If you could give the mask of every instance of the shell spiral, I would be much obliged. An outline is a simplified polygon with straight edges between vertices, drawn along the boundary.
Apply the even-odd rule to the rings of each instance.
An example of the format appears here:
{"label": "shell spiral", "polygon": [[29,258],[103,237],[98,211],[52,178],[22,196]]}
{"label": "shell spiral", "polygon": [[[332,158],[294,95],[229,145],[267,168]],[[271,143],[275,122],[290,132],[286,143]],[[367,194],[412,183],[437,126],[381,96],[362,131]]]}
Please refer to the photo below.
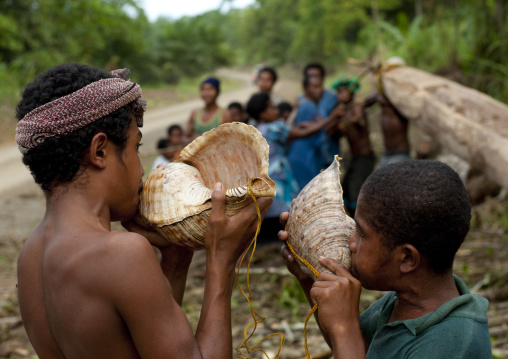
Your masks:
{"label": "shell spiral", "polygon": [[204,248],[204,238],[212,205],[211,201],[212,189],[216,182],[221,182],[226,189],[226,215],[232,216],[253,202],[249,193],[248,183],[251,179],[251,187],[255,197],[275,197],[275,183],[268,177],[268,160],[269,146],[258,130],[252,126],[241,123],[227,123],[203,134],[188,145],[182,150],[179,160],[153,170],[149,174],[144,184],[140,199],[139,213],[135,219],[140,225],[152,227],[170,242],[198,250]]}
{"label": "shell spiral", "polygon": [[[355,230],[355,222],[345,213],[340,180],[340,157],[336,156],[333,163],[304,187],[297,197],[291,208],[286,228],[289,235],[289,242],[295,251],[300,257],[308,262],[320,273],[324,271],[330,272],[318,262],[318,257],[323,256],[334,259],[349,269],[351,265],[351,253],[349,247],[348,240]],[[315,279],[314,274],[301,262],[300,268]]]}

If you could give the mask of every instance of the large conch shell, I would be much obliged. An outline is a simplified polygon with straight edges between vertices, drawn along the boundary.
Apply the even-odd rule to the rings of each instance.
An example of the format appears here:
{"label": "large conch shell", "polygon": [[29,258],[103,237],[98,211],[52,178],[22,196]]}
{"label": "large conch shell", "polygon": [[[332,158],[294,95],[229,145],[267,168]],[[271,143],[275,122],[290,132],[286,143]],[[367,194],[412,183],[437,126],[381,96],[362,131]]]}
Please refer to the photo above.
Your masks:
{"label": "large conch shell", "polygon": [[[356,226],[354,220],[345,213],[340,180],[340,156],[335,156],[333,163],[324,171],[309,182],[299,194],[291,207],[286,227],[289,237],[289,243],[298,255],[309,263],[320,273],[330,271],[318,262],[318,258],[322,256],[334,259],[349,269],[351,265],[351,254],[348,243],[348,239],[354,232]],[[301,269],[307,274],[315,279],[316,277],[309,268],[299,261]]]}
{"label": "large conch shell", "polygon": [[221,182],[226,190],[226,215],[232,216],[253,202],[249,193],[248,182],[252,179],[251,186],[254,197],[275,197],[276,185],[268,176],[269,147],[266,141],[255,127],[240,123],[227,123],[209,131],[197,138],[182,150],[179,160],[153,170],[145,180],[140,200],[139,214],[135,220],[142,225],[148,225],[154,228],[170,242],[198,250],[204,248],[204,237],[211,210],[211,198],[212,190],[216,182]]}

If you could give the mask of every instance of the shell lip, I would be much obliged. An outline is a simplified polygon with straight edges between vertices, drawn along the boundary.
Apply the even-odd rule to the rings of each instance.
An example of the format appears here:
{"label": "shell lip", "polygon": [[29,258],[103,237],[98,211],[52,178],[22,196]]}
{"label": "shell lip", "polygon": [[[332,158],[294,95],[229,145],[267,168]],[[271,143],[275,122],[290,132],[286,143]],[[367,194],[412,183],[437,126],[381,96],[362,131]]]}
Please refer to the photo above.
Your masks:
{"label": "shell lip", "polygon": [[[149,174],[145,182],[141,197],[138,221],[148,224],[171,242],[183,243],[187,246],[192,245],[196,248],[201,246],[204,233],[203,224],[207,222],[212,203],[211,198],[215,182],[222,182],[226,190],[226,216],[232,216],[253,202],[253,197],[274,197],[276,193],[276,184],[268,175],[269,145],[256,128],[242,123],[227,123],[205,133],[186,146],[180,154],[180,159],[155,170],[156,172]],[[187,179],[177,180],[183,173],[189,173]],[[227,140],[228,136],[233,136],[232,141]],[[192,170],[184,168],[192,166]],[[177,185],[171,187],[170,182]],[[171,167],[177,164],[176,169]]]}

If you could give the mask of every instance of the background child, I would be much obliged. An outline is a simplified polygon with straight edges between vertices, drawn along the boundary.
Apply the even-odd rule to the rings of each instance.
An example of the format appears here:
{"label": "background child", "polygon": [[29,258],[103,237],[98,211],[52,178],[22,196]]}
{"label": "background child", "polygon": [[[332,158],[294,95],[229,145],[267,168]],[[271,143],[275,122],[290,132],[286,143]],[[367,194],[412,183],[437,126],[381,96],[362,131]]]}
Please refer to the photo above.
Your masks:
{"label": "background child", "polygon": [[172,142],[167,138],[163,138],[158,141],[157,145],[157,149],[159,154],[154,161],[151,171],[152,170],[156,169],[159,164],[165,165],[173,161],[176,153],[174,149],[176,146],[172,146]]}
{"label": "background child", "polygon": [[227,108],[231,118],[232,123],[233,122],[238,122],[247,123],[248,118],[245,114],[243,106],[238,102],[233,102],[229,104]]}
{"label": "background child", "polygon": [[167,137],[171,142],[173,146],[177,146],[182,145],[186,142],[183,137],[183,131],[180,125],[172,125],[168,127],[167,133]]}
{"label": "background child", "polygon": [[279,115],[278,117],[284,121],[286,124],[288,121],[288,119],[292,112],[293,111],[293,107],[290,103],[286,102],[281,102],[281,103],[277,105],[277,107],[279,111]]}
{"label": "background child", "polygon": [[270,147],[269,152],[269,168],[268,172],[271,179],[276,183],[277,189],[277,193],[263,223],[259,237],[261,243],[264,241],[276,241],[278,231],[282,228],[278,220],[279,215],[285,211],[289,211],[292,201],[299,192],[299,188],[285,154],[287,142],[296,139],[310,136],[320,131],[328,122],[318,117],[315,121],[305,122],[296,127],[291,128],[282,121],[277,121],[279,118],[279,111],[273,104],[270,99],[270,95],[266,93],[260,93],[252,96],[247,105],[247,113],[258,122],[256,126],[268,143]]}

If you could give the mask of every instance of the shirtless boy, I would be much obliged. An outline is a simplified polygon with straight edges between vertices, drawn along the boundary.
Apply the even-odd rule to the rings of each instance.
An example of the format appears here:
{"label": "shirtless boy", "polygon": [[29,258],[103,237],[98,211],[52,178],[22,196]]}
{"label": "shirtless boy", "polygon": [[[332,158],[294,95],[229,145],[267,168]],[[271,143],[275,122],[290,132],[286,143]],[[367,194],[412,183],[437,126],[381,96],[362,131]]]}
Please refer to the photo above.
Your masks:
{"label": "shirtless boy", "polygon": [[[418,161],[405,161],[388,165],[377,170],[366,180],[360,192],[355,218],[357,229],[348,241],[353,256],[351,273],[331,258],[320,258],[320,262],[330,269],[331,273],[321,273],[315,282],[302,272],[285,244],[281,248],[288,268],[298,279],[311,305],[318,303],[317,321],[325,339],[333,350],[334,358],[409,358],[458,359],[463,358],[492,359],[491,346],[486,315],[488,300],[470,292],[464,282],[452,273],[454,257],[469,230],[471,215],[471,207],[463,184],[458,174],[445,164],[435,161],[422,160]],[[370,290],[389,291],[386,295],[373,304],[360,315],[359,303],[362,286]],[[288,237],[287,232],[281,231],[278,237],[284,242]],[[288,214],[281,214],[281,224],[285,224]]]}
{"label": "shirtless boy", "polygon": [[[116,72],[119,77],[99,69],[77,64],[59,65],[41,75],[25,89],[17,109],[18,125],[16,138],[26,164],[46,195],[46,210],[45,217],[26,242],[18,258],[18,292],[21,314],[28,336],[39,358],[122,358],[227,358],[232,356],[230,304],[236,261],[251,239],[257,225],[256,210],[252,205],[232,218],[224,215],[224,187],[217,183],[212,196],[213,207],[205,238],[207,268],[201,317],[194,335],[181,307],[187,274],[193,253],[185,248],[171,245],[155,233],[138,227],[130,221],[137,211],[142,182],[143,170],[138,156],[144,107],[140,86],[124,79],[129,75],[127,70]],[[133,232],[111,231],[110,221],[125,221],[124,226]],[[264,215],[272,199],[260,198],[259,203]],[[152,246],[160,248],[162,259],[158,261]]]}
{"label": "shirtless boy", "polygon": [[327,130],[327,136],[334,136],[337,132],[346,136],[351,151],[352,157],[346,169],[346,174],[342,182],[344,202],[346,209],[353,218],[357,204],[357,200],[362,184],[374,169],[376,159],[370,143],[368,123],[363,106],[354,102],[354,96],[359,87],[358,81],[354,78],[342,77],[331,86],[337,93],[337,98],[340,103],[332,113],[331,117],[336,119],[333,123]]}
{"label": "shirtless boy", "polygon": [[385,151],[381,158],[380,166],[381,166],[400,161],[411,159],[410,154],[410,147],[408,137],[408,120],[399,113],[386,97],[377,92],[366,99],[364,104],[366,108],[375,104],[376,102],[380,104],[381,108],[381,127],[383,132]]}

